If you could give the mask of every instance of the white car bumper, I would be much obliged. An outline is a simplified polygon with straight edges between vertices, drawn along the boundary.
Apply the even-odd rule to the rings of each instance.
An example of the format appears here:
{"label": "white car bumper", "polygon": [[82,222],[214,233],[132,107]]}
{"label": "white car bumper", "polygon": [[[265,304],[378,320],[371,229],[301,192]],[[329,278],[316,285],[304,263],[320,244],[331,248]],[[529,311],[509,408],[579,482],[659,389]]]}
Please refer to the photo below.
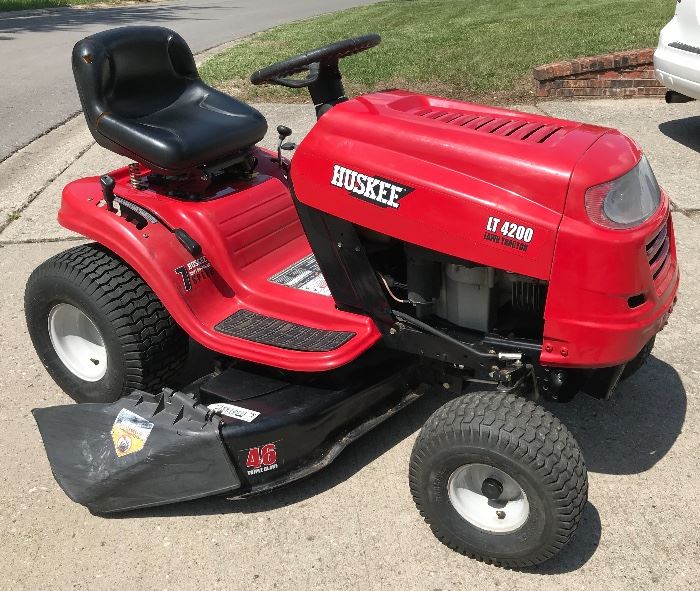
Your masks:
{"label": "white car bumper", "polygon": [[675,18],[661,31],[659,43],[654,55],[654,64],[657,79],[669,89],[692,98],[700,99],[700,47],[694,47],[686,42],[683,49],[671,46],[671,44],[684,44],[684,40],[680,36]]}

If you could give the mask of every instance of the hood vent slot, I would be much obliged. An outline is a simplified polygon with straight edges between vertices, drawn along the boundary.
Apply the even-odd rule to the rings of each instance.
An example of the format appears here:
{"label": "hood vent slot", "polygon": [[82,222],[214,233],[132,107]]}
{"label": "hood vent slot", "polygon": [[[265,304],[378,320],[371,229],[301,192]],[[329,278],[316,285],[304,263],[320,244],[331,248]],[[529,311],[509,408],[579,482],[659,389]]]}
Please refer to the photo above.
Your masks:
{"label": "hood vent slot", "polygon": [[498,136],[506,137],[534,144],[551,144],[567,133],[568,129],[556,124],[546,124],[518,118],[504,118],[474,113],[462,112],[454,112],[442,110],[421,108],[406,112],[415,116],[440,122],[449,125]]}

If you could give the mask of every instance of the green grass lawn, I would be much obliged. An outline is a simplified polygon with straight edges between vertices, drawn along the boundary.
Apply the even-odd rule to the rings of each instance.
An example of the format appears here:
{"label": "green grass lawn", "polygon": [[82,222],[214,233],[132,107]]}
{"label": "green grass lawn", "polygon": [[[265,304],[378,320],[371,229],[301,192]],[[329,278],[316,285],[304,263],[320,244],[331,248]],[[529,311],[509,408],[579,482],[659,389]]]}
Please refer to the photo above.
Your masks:
{"label": "green grass lawn", "polygon": [[443,96],[500,101],[526,100],[532,97],[531,67],[563,59],[627,49],[655,46],[660,29],[672,17],[676,2],[672,0],[388,0],[379,4],[344,11],[278,27],[251,37],[207,61],[201,70],[206,80],[228,92],[249,100],[307,100],[307,93],[272,87],[252,87],[247,78],[254,70],[278,60],[339,39],[372,32],[379,32],[384,40],[379,47],[343,60],[341,65],[348,92],[355,93],[390,87],[402,87]]}
{"label": "green grass lawn", "polygon": [[[67,6],[94,4],[115,4],[124,3],[124,0],[0,0],[0,11],[6,11],[45,8],[51,8]],[[149,0],[140,0],[144,2]]]}

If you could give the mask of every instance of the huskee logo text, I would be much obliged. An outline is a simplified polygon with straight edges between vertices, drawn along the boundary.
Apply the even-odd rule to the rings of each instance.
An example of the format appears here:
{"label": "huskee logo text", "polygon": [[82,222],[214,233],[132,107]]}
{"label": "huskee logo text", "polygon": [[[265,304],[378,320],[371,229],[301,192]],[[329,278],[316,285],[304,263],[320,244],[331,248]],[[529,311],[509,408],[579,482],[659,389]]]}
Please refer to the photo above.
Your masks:
{"label": "huskee logo text", "polygon": [[334,167],[331,185],[347,190],[353,196],[381,207],[399,208],[399,200],[415,189],[382,178],[369,176],[336,164]]}

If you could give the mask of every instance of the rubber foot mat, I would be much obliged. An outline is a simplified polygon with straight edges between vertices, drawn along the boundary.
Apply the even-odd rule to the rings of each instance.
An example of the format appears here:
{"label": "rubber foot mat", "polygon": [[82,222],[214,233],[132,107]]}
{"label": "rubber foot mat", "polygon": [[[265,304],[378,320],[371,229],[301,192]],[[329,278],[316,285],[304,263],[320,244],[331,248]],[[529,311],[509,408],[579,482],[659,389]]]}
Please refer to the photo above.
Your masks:
{"label": "rubber foot mat", "polygon": [[317,352],[331,351],[343,345],[356,335],[352,332],[333,331],[317,329],[262,315],[246,310],[239,310],[216,325],[214,330],[226,335],[281,348],[300,351]]}

